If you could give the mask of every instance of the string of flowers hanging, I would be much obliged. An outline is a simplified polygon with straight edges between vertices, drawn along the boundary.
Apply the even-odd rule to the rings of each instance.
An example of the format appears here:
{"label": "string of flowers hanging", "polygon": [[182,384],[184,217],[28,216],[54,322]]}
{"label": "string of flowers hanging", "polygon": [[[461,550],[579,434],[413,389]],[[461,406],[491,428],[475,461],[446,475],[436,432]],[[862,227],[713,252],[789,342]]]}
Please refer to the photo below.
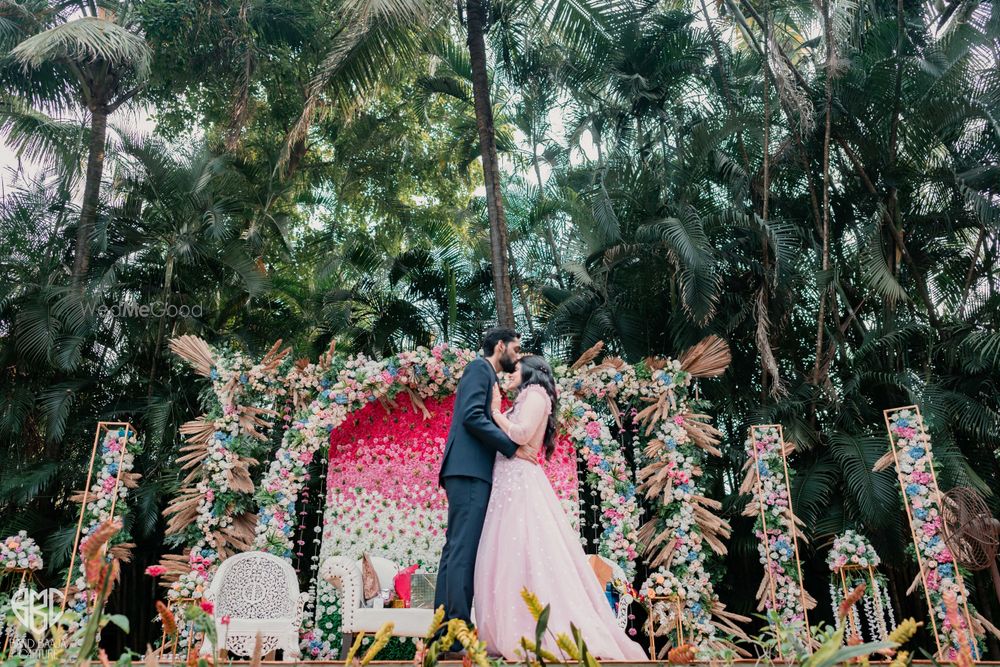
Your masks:
{"label": "string of flowers hanging", "polygon": [[[866,584],[864,593],[845,616],[850,628],[844,635],[846,643],[860,643],[867,636],[869,641],[886,641],[890,629],[895,627],[894,615],[885,576],[876,570],[882,562],[874,548],[865,536],[853,530],[847,530],[836,538],[827,557],[827,563],[831,571],[830,590],[834,618],[841,618],[840,611],[842,603],[859,584]],[[858,609],[859,603],[864,613],[864,624]]]}

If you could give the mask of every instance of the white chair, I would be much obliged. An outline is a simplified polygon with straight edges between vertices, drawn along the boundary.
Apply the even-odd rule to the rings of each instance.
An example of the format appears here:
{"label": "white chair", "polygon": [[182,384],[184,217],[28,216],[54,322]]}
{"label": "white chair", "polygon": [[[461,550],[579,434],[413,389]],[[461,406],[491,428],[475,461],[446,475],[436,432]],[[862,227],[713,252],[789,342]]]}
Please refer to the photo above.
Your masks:
{"label": "white chair", "polygon": [[[345,659],[356,633],[376,633],[388,622],[395,624],[391,635],[401,637],[426,637],[433,619],[434,611],[430,609],[402,608],[385,608],[381,596],[376,597],[371,608],[364,606],[362,562],[343,557],[335,556],[325,560],[320,569],[321,577],[339,590],[341,598],[342,636],[341,659]],[[394,562],[379,557],[371,557],[370,559],[378,577],[380,590],[393,589],[395,576],[399,570]]]}
{"label": "white chair", "polygon": [[[283,660],[296,660],[299,656],[299,633],[305,601],[308,594],[300,594],[296,573],[288,561],[265,552],[255,551],[235,555],[222,562],[205,594],[205,599],[213,603],[219,648],[240,656],[249,656],[253,654],[256,638],[259,633],[262,639],[261,656],[277,649],[283,650]],[[202,647],[202,655],[209,655],[215,650],[207,638]],[[222,624],[222,618],[229,616],[229,624]]]}
{"label": "white chair", "polygon": [[[627,593],[622,593],[619,598],[616,614],[618,625],[623,629],[627,629],[629,618],[629,607],[635,599]],[[602,556],[598,556],[603,561],[612,568],[612,580],[619,580],[623,582],[630,583],[623,569],[614,561]]]}

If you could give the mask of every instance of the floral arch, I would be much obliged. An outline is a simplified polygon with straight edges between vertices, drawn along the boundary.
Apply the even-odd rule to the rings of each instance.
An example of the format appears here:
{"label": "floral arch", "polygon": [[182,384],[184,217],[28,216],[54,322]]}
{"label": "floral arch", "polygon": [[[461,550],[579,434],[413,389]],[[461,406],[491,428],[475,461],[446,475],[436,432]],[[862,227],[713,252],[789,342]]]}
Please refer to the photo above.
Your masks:
{"label": "floral arch", "polygon": [[[333,347],[316,362],[293,361],[278,341],[258,363],[238,352],[213,348],[197,337],[183,336],[170,342],[172,351],[212,383],[203,396],[206,413],[181,427],[186,439],[178,462],[187,473],[180,492],[166,511],[169,537],[184,552],[165,556],[171,598],[199,597],[216,565],[228,555],[255,547],[288,558],[303,554],[299,502],[316,453],[358,424],[349,423],[351,416],[401,411],[434,421],[432,410],[446,409],[463,369],[476,353],[444,344],[401,353],[382,360],[337,354]],[[711,337],[677,359],[650,359],[633,366],[615,358],[597,362],[602,346],[591,349],[574,366],[557,368],[564,452],[576,451],[586,482],[577,488],[575,458],[564,457],[562,470],[547,470],[564,502],[579,502],[595,511],[599,525],[597,552],[618,562],[630,578],[635,578],[641,552],[647,555],[642,591],[673,602],[655,605],[663,628],[674,628],[681,612],[685,635],[703,650],[725,643],[722,635],[742,634],[715,594],[704,566],[705,546],[723,554],[730,527],[713,513],[718,506],[700,493],[701,464],[707,455],[717,455],[718,434],[689,393],[694,378],[719,375],[729,363],[728,347]],[[313,656],[325,654],[333,647],[321,637],[336,610],[328,588],[314,576],[319,558],[313,556],[310,593],[318,626],[306,634],[305,641]],[[327,479],[328,502],[335,512],[344,505],[343,489]],[[259,461],[271,460],[257,482],[250,476]],[[327,553],[335,542],[328,530],[322,547]],[[355,438],[349,455],[357,456],[359,438]],[[322,524],[336,521],[327,508]],[[644,504],[649,519],[640,527]],[[587,487],[591,499],[577,495]]]}

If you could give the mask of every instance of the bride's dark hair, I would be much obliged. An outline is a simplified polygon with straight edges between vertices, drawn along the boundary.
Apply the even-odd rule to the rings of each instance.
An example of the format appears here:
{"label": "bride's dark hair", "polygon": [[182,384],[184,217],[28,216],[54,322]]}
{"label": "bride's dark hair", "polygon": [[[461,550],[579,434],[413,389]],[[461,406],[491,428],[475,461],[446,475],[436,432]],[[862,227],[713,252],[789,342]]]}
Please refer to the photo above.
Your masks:
{"label": "bride's dark hair", "polygon": [[536,355],[527,355],[519,359],[521,378],[519,391],[530,385],[538,385],[545,390],[551,401],[551,410],[548,417],[543,441],[546,458],[550,458],[555,448],[558,421],[557,411],[558,403],[555,380],[551,367],[543,357]]}

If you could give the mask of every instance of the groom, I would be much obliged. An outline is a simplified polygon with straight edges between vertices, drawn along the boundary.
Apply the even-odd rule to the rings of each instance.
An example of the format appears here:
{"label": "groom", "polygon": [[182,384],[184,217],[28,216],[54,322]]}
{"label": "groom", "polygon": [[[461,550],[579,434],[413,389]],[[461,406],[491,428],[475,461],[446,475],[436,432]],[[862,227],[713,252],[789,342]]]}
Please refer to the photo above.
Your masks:
{"label": "groom", "polygon": [[[470,624],[476,557],[491,492],[494,463],[497,451],[509,458],[516,456],[536,463],[536,455],[513,442],[491,419],[491,404],[498,371],[513,372],[520,354],[520,336],[512,328],[496,327],[487,331],[483,340],[483,356],[475,359],[466,366],[457,388],[453,416],[438,481],[445,490],[448,501],[448,521],[446,538],[438,573],[435,595],[435,608],[444,606],[446,619],[458,618]],[[442,659],[458,658],[462,647],[458,643]]]}

